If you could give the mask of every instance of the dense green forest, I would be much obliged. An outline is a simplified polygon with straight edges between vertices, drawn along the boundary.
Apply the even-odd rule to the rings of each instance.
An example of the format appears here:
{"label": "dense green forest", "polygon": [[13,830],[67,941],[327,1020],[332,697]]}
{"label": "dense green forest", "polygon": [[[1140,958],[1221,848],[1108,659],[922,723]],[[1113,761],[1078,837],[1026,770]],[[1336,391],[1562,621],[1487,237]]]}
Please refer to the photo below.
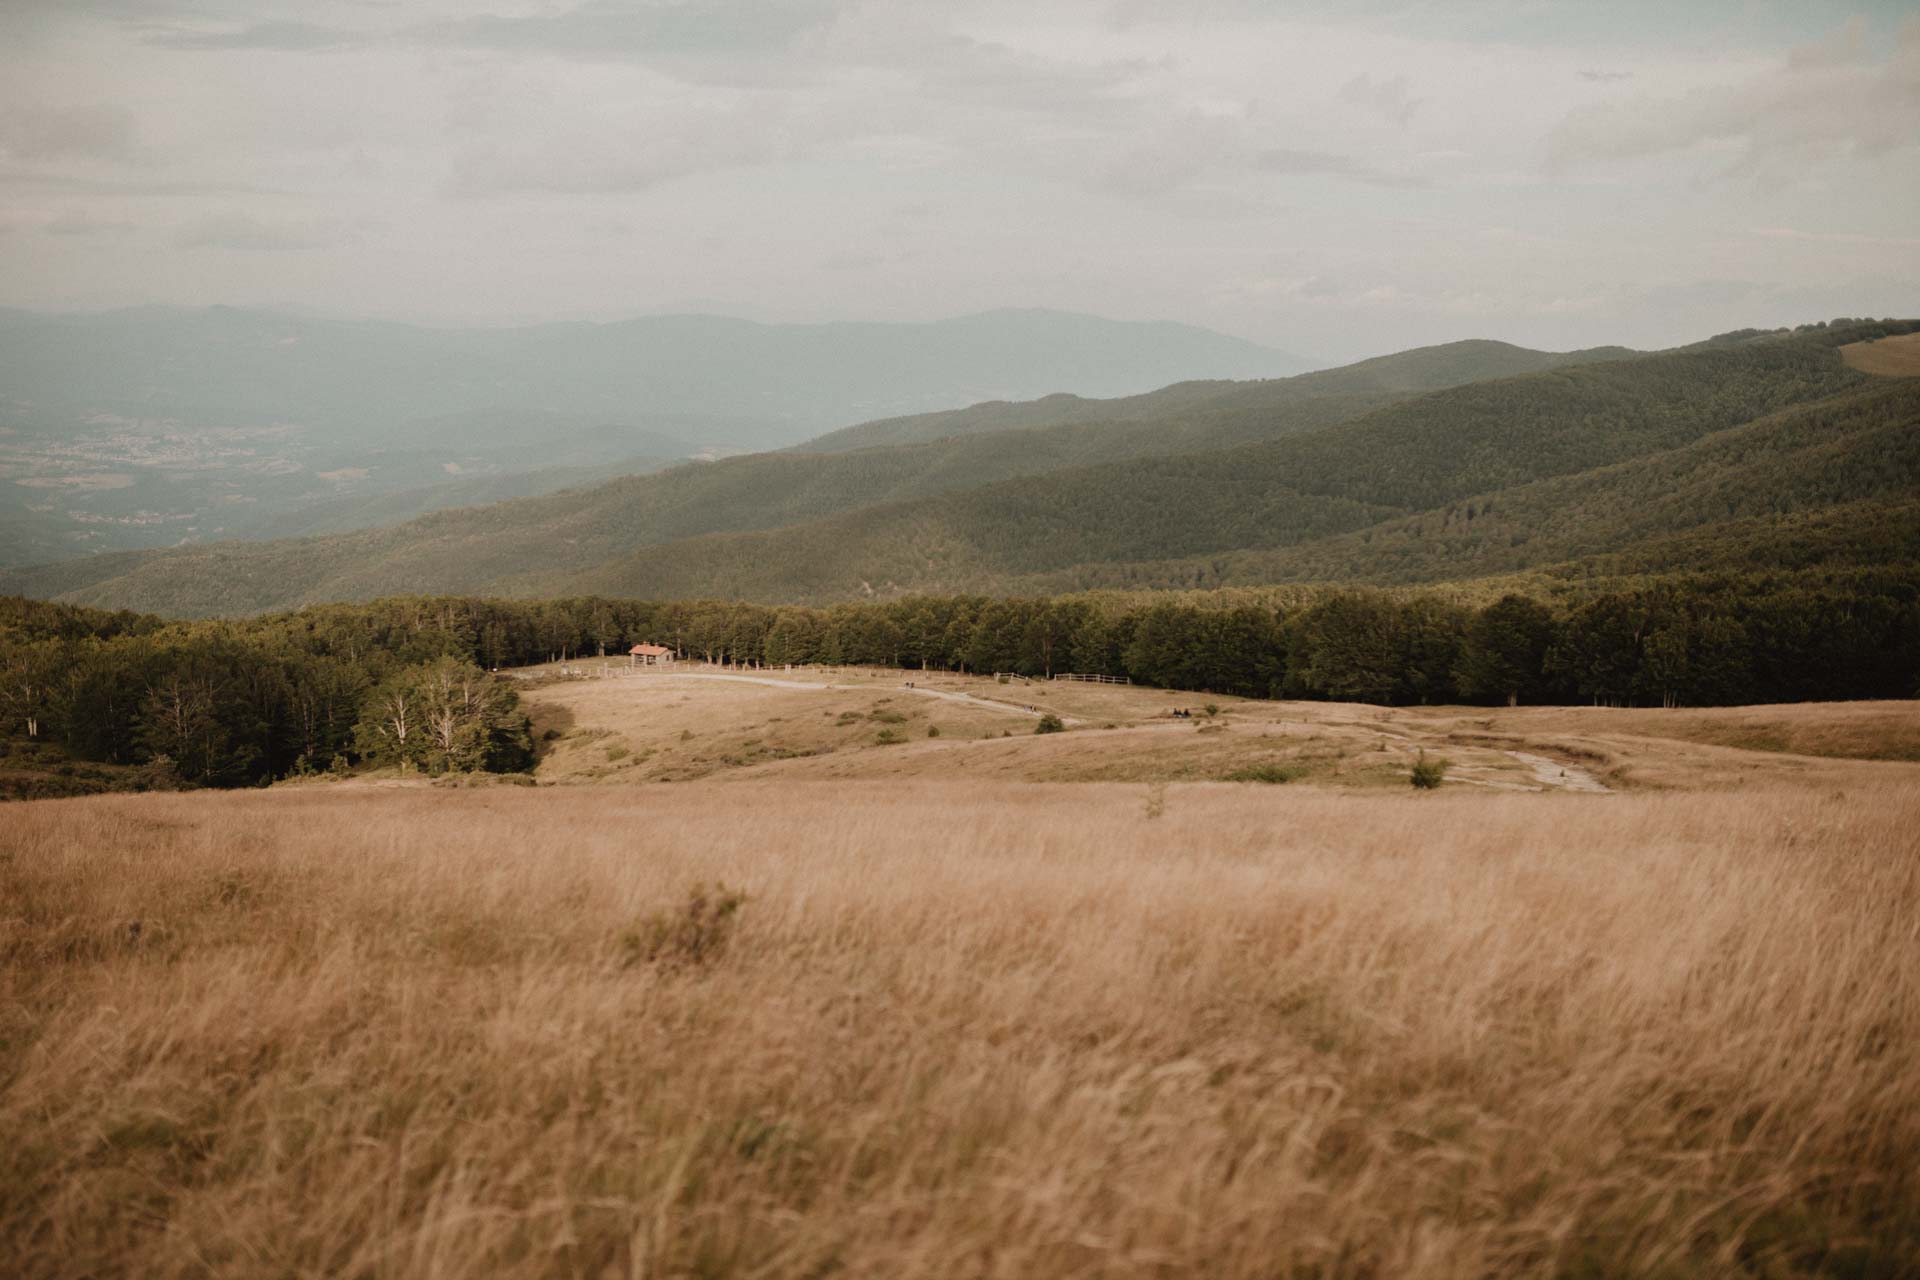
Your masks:
{"label": "dense green forest", "polygon": [[[1217,423],[1254,420],[1281,410],[1298,411],[1309,405],[1374,407],[1408,395],[1577,364],[1629,358],[1641,354],[1618,346],[1563,353],[1545,352],[1489,340],[1465,340],[1375,357],[1342,367],[1284,378],[1249,382],[1188,381],[1136,396],[1101,401],[1063,393],[1025,402],[990,402],[963,409],[879,420],[834,431],[796,447],[800,452],[828,452],[926,442],[949,437],[1068,425],[1150,423],[1176,426],[1197,419]],[[1245,439],[1263,438],[1249,431]]]}
{"label": "dense green forest", "polygon": [[[1916,381],[1874,377],[1847,366],[1838,347],[1915,327],[1913,322],[1844,322],[1779,333],[1741,334],[1653,356],[1600,351],[1557,357],[1484,343],[1414,352],[1323,374],[1245,384],[1185,384],[1101,410],[1120,417],[1084,422],[1042,400],[1022,411],[1054,424],[979,431],[894,447],[753,455],[532,499],[441,513],[391,528],[281,543],[227,543],[73,562],[0,576],[0,591],[191,616],[226,615],[412,591],[529,596],[583,594],[823,603],[931,592],[1046,594],[1100,587],[1180,587],[1341,580],[1389,585],[1526,571],[1594,572],[1594,561],[1665,569],[1754,566],[1794,523],[1830,517],[1819,542],[1831,567],[1901,562],[1900,505],[1913,496]],[[1496,367],[1542,363],[1537,370],[1423,391],[1406,389]]]}
{"label": "dense green forest", "polygon": [[877,664],[1047,676],[1064,672],[1115,675],[1162,687],[1240,695],[1401,703],[1593,701],[1618,704],[1689,705],[1916,696],[1920,679],[1920,570],[1697,576],[1591,582],[1543,594],[1326,589],[1179,595],[1096,594],[1062,597],[919,596],[822,608],[592,597],[546,601],[443,597],[318,606],[242,621],[174,622],[9,597],[0,602],[0,710],[9,739],[58,744],[77,759],[138,767],[141,785],[232,786],[364,765],[396,765],[432,772],[525,770],[533,749],[513,685],[491,669],[567,657],[620,653],[640,640],[668,644],[691,659],[748,664]]}

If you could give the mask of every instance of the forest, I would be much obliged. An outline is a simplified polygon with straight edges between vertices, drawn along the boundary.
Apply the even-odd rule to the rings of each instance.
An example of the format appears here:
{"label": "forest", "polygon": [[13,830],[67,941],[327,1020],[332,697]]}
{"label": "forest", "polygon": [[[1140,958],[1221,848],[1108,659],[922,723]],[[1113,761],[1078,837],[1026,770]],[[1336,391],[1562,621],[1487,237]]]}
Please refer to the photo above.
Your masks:
{"label": "forest", "polygon": [[1894,569],[1599,579],[1548,592],[1314,588],[1173,595],[1111,593],[1015,598],[937,594],[823,607],[585,597],[535,602],[471,597],[406,597],[313,607],[240,621],[178,622],[12,597],[0,602],[0,710],[9,739],[58,745],[75,759],[133,767],[137,786],[243,786],[314,773],[386,766],[432,773],[527,771],[534,748],[513,682],[493,674],[503,668],[574,658],[618,658],[635,642],[665,643],[688,660],[749,665],[879,665],[1046,677],[1067,672],[1121,676],[1146,685],[1238,696],[1415,704],[1590,703],[1672,707],[1920,695],[1920,570]]}

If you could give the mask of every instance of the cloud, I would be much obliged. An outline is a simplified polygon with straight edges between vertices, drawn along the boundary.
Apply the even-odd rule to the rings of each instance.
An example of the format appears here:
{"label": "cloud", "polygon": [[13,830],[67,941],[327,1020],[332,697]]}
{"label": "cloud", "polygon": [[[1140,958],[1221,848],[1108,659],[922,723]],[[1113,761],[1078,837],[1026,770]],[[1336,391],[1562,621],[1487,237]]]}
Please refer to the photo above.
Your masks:
{"label": "cloud", "polygon": [[65,236],[90,236],[127,233],[135,229],[133,224],[124,221],[98,220],[83,210],[74,209],[64,212],[45,223],[41,229],[47,234]]}
{"label": "cloud", "polygon": [[332,237],[309,225],[269,222],[241,213],[210,213],[191,220],[179,228],[173,237],[175,246],[190,249],[214,248],[228,250],[276,252],[308,250],[323,247],[332,242]]}
{"label": "cloud", "polygon": [[595,194],[642,191],[669,181],[711,171],[761,163],[792,153],[797,148],[782,110],[771,102],[751,102],[737,106],[611,111],[597,119],[555,118],[514,138],[475,145],[457,155],[445,188],[449,195],[481,198],[516,192]]}
{"label": "cloud", "polygon": [[1811,231],[1782,227],[1750,228],[1748,234],[1765,239],[1796,241],[1819,244],[1843,245],[1876,248],[1920,248],[1920,237],[1892,237],[1839,232]]}
{"label": "cloud", "polygon": [[1351,155],[1327,151],[1261,147],[1262,130],[1251,113],[1226,114],[1190,112],[1172,121],[1146,139],[1128,148],[1099,185],[1110,191],[1131,195],[1158,195],[1208,179],[1253,174],[1275,177],[1329,177],[1380,186],[1411,187],[1428,185],[1424,180],[1383,169]]}
{"label": "cloud", "polygon": [[1877,155],[1916,145],[1915,119],[1920,117],[1920,19],[1903,24],[1886,59],[1875,61],[1864,40],[1865,25],[1855,20],[1827,39],[1792,50],[1780,65],[1737,83],[1705,86],[1674,96],[1642,95],[1631,100],[1584,107],[1569,113],[1547,138],[1549,161],[1558,168],[1653,156],[1713,144],[1736,153],[1729,173],[1792,172],[1806,163],[1858,154]]}
{"label": "cloud", "polygon": [[269,21],[227,31],[205,31],[170,29],[149,34],[143,42],[153,47],[183,51],[214,51],[249,50],[295,52],[333,51],[363,47],[374,38],[367,33],[294,21]]}
{"label": "cloud", "polygon": [[61,107],[15,104],[0,112],[0,151],[16,161],[81,160],[127,160],[137,153],[137,131],[134,116],[124,105],[104,104]]}
{"label": "cloud", "polygon": [[723,54],[776,51],[791,46],[802,34],[832,21],[839,7],[828,0],[659,0],[639,5],[622,0],[597,0],[555,13],[512,16],[488,14],[416,27],[410,37],[429,43],[519,53],[540,53],[591,59],[680,54]]}
{"label": "cloud", "polygon": [[1281,176],[1323,175],[1346,178],[1374,185],[1397,187],[1415,187],[1429,185],[1421,179],[1379,168],[1365,163],[1352,156],[1312,150],[1270,149],[1258,153],[1254,166],[1264,173]]}
{"label": "cloud", "polygon": [[1337,95],[1340,101],[1367,109],[1402,127],[1408,125],[1421,103],[1410,96],[1408,76],[1402,75],[1376,81],[1369,73],[1363,73],[1346,82]]}
{"label": "cloud", "polygon": [[0,168],[0,187],[64,191],[94,195],[183,197],[217,195],[287,195],[287,190],[246,183],[146,178],[117,179],[68,174],[39,169]]}

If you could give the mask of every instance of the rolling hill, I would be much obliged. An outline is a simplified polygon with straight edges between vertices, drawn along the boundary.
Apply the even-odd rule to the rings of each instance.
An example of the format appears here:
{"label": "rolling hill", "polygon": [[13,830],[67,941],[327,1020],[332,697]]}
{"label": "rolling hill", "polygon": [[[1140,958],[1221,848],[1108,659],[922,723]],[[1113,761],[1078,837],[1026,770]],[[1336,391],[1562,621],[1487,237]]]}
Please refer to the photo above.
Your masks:
{"label": "rolling hill", "polygon": [[401,520],[440,508],[554,489],[669,462],[788,445],[826,428],[881,414],[949,408],[992,396],[1032,396],[1067,388],[1095,396],[1141,392],[1179,377],[1243,377],[1297,372],[1300,359],[1208,331],[1171,324],[1131,324],[1055,312],[997,312],[928,324],[765,325],[713,317],[659,316],[606,325],[576,324],[501,330],[442,330],[231,309],[142,308],[101,314],[52,315],[0,310],[0,477],[0,569],[110,552],[341,529],[362,507],[379,520]]}
{"label": "rolling hill", "polygon": [[873,421],[831,432],[796,447],[801,451],[818,452],[918,443],[947,437],[1059,425],[1132,423],[1273,409],[1313,401],[1367,406],[1398,396],[1571,365],[1627,358],[1639,354],[1627,348],[1609,347],[1562,353],[1539,351],[1490,340],[1465,340],[1373,358],[1333,369],[1262,382],[1188,381],[1139,395],[1102,401],[1063,393],[1025,402],[993,401],[955,410]]}
{"label": "rolling hill", "polygon": [[[376,583],[424,580],[479,584],[538,565],[550,572],[572,572],[641,546],[713,532],[758,529],[803,522],[882,502],[906,500],[1041,472],[1274,439],[1336,424],[1404,398],[1404,393],[1352,388],[1439,380],[1445,376],[1430,351],[1416,350],[1365,362],[1366,376],[1348,384],[1318,375],[1243,383],[1183,383],[1152,400],[1162,409],[1191,402],[1183,388],[1207,387],[1207,406],[1146,417],[1133,401],[1081,401],[1087,405],[1120,404],[1114,418],[931,440],[913,447],[757,454],[615,481],[598,488],[423,520],[386,535],[370,526],[396,523],[397,505],[411,501],[422,512],[444,507],[445,484],[429,492],[303,506],[279,518],[285,534],[337,532],[358,517],[361,536],[328,543],[250,550],[219,544],[175,551],[71,560],[22,575],[32,590],[56,594],[127,575],[153,581],[189,564],[198,585],[171,605],[196,613],[256,608],[253,587],[234,588],[227,576],[285,556],[287,567],[272,578],[350,597]],[[475,440],[503,446],[514,439],[510,415],[475,413],[459,419]],[[572,419],[552,413],[532,420],[555,461],[580,433]],[[1551,361],[1549,354],[1505,348],[1521,361]],[[1484,365],[1467,361],[1456,373],[1467,378]],[[389,573],[396,560],[409,564],[408,577]],[[1322,388],[1322,394],[1301,394],[1301,382]],[[521,482],[552,476],[551,468]]]}
{"label": "rolling hill", "polygon": [[1836,352],[1849,334],[1825,330],[1760,336],[1620,359],[1542,357],[1545,369],[1416,394],[1333,383],[1326,396],[1302,396],[1292,380],[1166,393],[1184,409],[1164,418],[1100,415],[1093,421],[945,436],[913,445],[757,455],[523,501],[442,513],[393,528],[285,543],[225,544],[131,557],[109,557],[10,575],[0,587],[87,603],[199,615],[413,591],[483,591],[527,595],[578,593],[821,601],[913,590],[1059,589],[1092,585],[1185,586],[1323,579],[1412,581],[1506,572],[1585,557],[1626,554],[1721,527],[1720,554],[1821,512],[1845,513],[1825,527],[1834,554],[1876,545],[1875,525],[1915,489],[1913,453],[1920,384],[1855,371]]}

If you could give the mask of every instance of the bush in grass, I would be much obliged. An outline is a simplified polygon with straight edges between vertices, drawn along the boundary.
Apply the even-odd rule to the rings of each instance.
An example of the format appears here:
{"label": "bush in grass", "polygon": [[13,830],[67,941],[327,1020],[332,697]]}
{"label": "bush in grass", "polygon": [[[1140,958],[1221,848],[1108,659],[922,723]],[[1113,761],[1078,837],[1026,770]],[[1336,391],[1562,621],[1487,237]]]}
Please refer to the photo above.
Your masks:
{"label": "bush in grass", "polygon": [[1450,762],[1443,758],[1430,758],[1421,750],[1412,768],[1410,779],[1411,785],[1417,789],[1436,789],[1441,786]]}
{"label": "bush in grass", "polygon": [[1224,780],[1234,782],[1248,782],[1270,784],[1284,784],[1305,776],[1308,771],[1305,767],[1284,765],[1277,763],[1266,763],[1240,768],[1226,774]]}
{"label": "bush in grass", "polygon": [[1041,716],[1034,732],[1038,734],[1050,734],[1064,731],[1066,727],[1063,721],[1056,715],[1052,713],[1046,713]]}
{"label": "bush in grass", "polygon": [[640,922],[620,938],[627,963],[657,963],[669,967],[702,965],[719,956],[730,940],[740,906],[746,901],[746,895],[720,883],[709,889],[705,884],[695,884],[681,907],[658,912]]}

